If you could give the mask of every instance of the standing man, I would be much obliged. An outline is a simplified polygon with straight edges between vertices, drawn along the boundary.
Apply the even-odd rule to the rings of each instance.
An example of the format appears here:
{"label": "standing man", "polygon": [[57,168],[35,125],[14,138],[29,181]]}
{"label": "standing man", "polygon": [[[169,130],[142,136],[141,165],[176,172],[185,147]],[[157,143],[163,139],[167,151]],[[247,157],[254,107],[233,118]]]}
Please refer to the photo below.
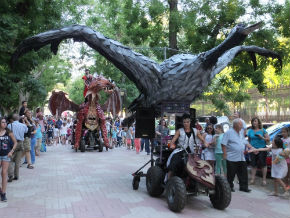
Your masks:
{"label": "standing man", "polygon": [[33,169],[34,167],[32,166],[31,159],[31,135],[34,130],[32,118],[31,113],[31,111],[27,108],[25,111],[25,116],[22,120],[22,123],[26,125],[28,129],[28,130],[24,135],[24,140],[23,144],[24,150],[25,159],[27,163],[27,168],[29,169]]}
{"label": "standing man", "polygon": [[84,97],[85,97],[88,90],[88,88],[92,80],[92,75],[90,73],[89,69],[85,69],[85,75],[81,78],[83,79],[85,84],[84,88],[84,92],[83,93]]}
{"label": "standing man", "polygon": [[[28,129],[26,125],[22,123],[19,122],[19,115],[17,114],[13,114],[12,119],[13,119],[13,123],[11,123],[7,126],[13,133],[17,141],[17,146],[12,156],[11,161],[9,165],[8,172],[8,182],[12,182],[13,178],[15,180],[19,179],[19,171],[20,163],[23,153],[24,148],[23,147],[24,138],[24,134],[28,132]],[[12,163],[14,162],[15,164]]]}
{"label": "standing man", "polygon": [[238,118],[233,121],[233,126],[230,130],[225,133],[221,143],[222,144],[223,156],[224,159],[227,160],[227,179],[230,185],[232,193],[235,191],[233,182],[236,174],[239,180],[240,191],[247,192],[252,191],[248,187],[248,178],[247,165],[244,154],[245,146],[246,146],[252,149],[253,147],[245,140],[242,129],[243,125],[241,119]]}
{"label": "standing man", "polygon": [[25,111],[27,107],[27,101],[22,101],[22,107],[21,107],[19,112],[19,116],[24,116]]}
{"label": "standing man", "polygon": [[241,130],[244,136],[246,136],[247,132],[247,126],[245,121],[241,118],[240,113],[241,112],[235,112],[233,116],[235,120],[236,119],[239,118],[241,120],[242,124],[242,130]]}

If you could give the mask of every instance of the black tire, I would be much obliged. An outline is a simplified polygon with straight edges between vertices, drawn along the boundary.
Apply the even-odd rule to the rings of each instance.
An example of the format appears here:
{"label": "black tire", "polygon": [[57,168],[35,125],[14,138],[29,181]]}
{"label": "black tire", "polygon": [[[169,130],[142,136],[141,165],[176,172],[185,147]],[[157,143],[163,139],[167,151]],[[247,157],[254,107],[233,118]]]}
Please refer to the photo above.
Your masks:
{"label": "black tire", "polygon": [[166,186],[166,196],[169,209],[174,212],[180,212],[185,206],[187,198],[185,185],[183,181],[180,177],[174,176],[168,182]]}
{"label": "black tire", "polygon": [[103,152],[104,144],[104,143],[102,139],[100,139],[99,142],[99,152]]}
{"label": "black tire", "polygon": [[81,152],[85,152],[85,140],[83,139],[81,139],[80,146],[80,150]]}
{"label": "black tire", "polygon": [[147,191],[151,197],[156,197],[160,196],[163,193],[164,189],[164,188],[162,185],[164,178],[164,174],[161,168],[157,166],[153,166],[148,169],[146,177],[146,183]]}
{"label": "black tire", "polygon": [[138,190],[140,181],[140,176],[136,175],[133,177],[132,185],[133,189],[134,190]]}
{"label": "black tire", "polygon": [[210,198],[210,200],[214,208],[221,210],[223,210],[227,207],[228,207],[231,201],[231,189],[229,184],[227,180],[224,178],[220,176],[216,176],[215,179],[215,192],[214,194],[209,196]]}

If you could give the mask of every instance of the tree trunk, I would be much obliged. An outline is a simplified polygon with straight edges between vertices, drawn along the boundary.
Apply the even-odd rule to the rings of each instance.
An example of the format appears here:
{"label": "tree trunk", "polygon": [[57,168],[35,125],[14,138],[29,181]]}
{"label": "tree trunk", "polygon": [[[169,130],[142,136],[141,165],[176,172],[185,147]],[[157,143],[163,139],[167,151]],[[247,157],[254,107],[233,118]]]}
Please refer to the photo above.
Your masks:
{"label": "tree trunk", "polygon": [[[168,0],[169,8],[169,48],[172,48],[170,49],[169,50],[169,57],[173,55],[177,54],[178,47],[177,46],[177,34],[179,30],[179,19],[177,6],[178,4],[178,0]],[[175,50],[170,50],[173,49]]]}

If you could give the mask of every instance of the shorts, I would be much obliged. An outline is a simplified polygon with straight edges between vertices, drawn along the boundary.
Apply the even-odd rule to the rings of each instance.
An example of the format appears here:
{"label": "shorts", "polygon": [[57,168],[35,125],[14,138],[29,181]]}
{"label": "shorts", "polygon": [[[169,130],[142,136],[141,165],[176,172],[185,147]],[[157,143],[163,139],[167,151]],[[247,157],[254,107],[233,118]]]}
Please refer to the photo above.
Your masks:
{"label": "shorts", "polygon": [[127,145],[131,145],[131,139],[126,139],[127,143]]}
{"label": "shorts", "polygon": [[266,162],[267,152],[265,151],[260,151],[258,154],[250,153],[250,158],[251,160],[250,165],[253,167],[263,168],[266,167]]}
{"label": "shorts", "polygon": [[31,139],[27,137],[26,136],[23,142],[24,150],[26,152],[27,152],[31,150]]}
{"label": "shorts", "polygon": [[0,163],[2,161],[9,162],[12,160],[10,159],[12,158],[8,157],[8,155],[4,156],[0,156]]}

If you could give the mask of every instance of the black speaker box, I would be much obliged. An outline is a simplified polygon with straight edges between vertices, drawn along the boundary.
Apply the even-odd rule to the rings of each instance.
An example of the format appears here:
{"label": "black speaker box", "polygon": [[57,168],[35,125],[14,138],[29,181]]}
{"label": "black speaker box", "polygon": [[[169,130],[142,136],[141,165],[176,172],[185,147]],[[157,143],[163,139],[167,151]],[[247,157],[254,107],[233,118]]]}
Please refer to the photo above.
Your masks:
{"label": "black speaker box", "polygon": [[191,126],[192,128],[195,127],[196,113],[196,109],[192,108],[190,108],[190,112]]}
{"label": "black speaker box", "polygon": [[150,139],[155,138],[155,114],[154,109],[150,108],[138,108],[136,111],[136,117],[135,136],[137,138],[148,138]]}

